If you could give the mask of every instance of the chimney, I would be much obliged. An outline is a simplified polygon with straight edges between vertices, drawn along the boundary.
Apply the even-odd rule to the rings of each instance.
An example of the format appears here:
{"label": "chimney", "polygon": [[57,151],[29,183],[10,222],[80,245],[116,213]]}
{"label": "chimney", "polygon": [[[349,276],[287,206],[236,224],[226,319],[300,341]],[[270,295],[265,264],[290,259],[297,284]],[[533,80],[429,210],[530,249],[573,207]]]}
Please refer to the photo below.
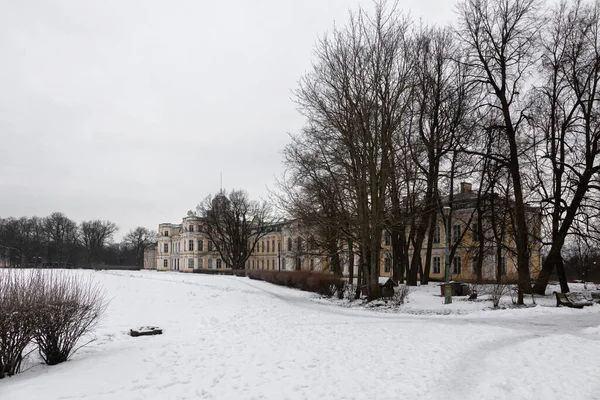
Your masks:
{"label": "chimney", "polygon": [[461,182],[460,185],[460,192],[461,194],[466,193],[471,193],[472,191],[472,184],[468,182]]}

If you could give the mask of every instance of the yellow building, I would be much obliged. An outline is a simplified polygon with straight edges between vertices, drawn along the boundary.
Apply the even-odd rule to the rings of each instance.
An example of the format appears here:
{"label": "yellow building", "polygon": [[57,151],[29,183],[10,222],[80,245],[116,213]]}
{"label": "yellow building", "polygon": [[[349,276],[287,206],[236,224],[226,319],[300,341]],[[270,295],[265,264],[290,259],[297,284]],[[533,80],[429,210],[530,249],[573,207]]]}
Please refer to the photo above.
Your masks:
{"label": "yellow building", "polygon": [[[453,198],[448,241],[455,251],[451,261],[450,270],[452,279],[465,281],[477,279],[478,256],[482,255],[482,277],[484,281],[494,281],[499,277],[509,280],[517,280],[516,253],[511,226],[505,215],[498,218],[505,223],[492,225],[487,213],[479,220],[476,213],[477,196],[470,183],[461,183],[460,190]],[[251,253],[245,265],[247,270],[293,271],[299,270],[328,272],[327,254],[312,241],[310,227],[300,227],[298,220],[287,220],[268,225],[256,243],[250,243]],[[221,259],[215,247],[205,233],[205,222],[191,210],[180,224],[163,223],[159,225],[159,234],[155,265],[157,270],[172,270],[190,272],[195,270],[217,272],[231,269]],[[444,220],[440,215],[433,236],[430,277],[434,280],[444,280],[447,232]],[[540,214],[535,208],[528,208],[531,234],[530,270],[532,276],[537,276],[541,268]],[[380,277],[392,276],[392,253],[390,236],[383,232],[380,268]],[[354,264],[354,272],[358,271],[358,255],[350,255],[348,249],[341,246],[344,255],[341,259],[343,274],[348,275],[350,261]],[[427,238],[422,247],[422,263],[425,264]],[[502,237],[493,234],[499,225],[503,228]],[[484,238],[479,237],[479,224],[483,224]],[[412,258],[410,247],[408,257]]]}
{"label": "yellow building", "polygon": [[327,267],[325,259],[321,251],[316,246],[312,245],[310,239],[306,239],[306,232],[300,229],[298,222],[295,220],[285,220],[285,221],[272,224],[266,227],[267,231],[265,235],[259,238],[253,251],[246,264],[246,269],[253,270],[266,270],[289,271],[303,270],[306,271],[326,271]]}
{"label": "yellow building", "polygon": [[[498,275],[503,279],[517,281],[517,272],[516,249],[511,224],[505,215],[498,216],[501,222],[497,223],[495,232],[490,219],[489,213],[485,213],[484,218],[479,221],[476,207],[477,193],[473,192],[471,183],[462,182],[460,186],[460,190],[453,200],[450,226],[446,227],[442,215],[438,217],[432,246],[430,278],[434,280],[444,280],[445,274],[445,261],[447,246],[447,238],[451,249],[455,250],[450,265],[451,280],[475,281],[477,277],[478,256],[483,255],[482,270],[482,277],[484,281],[495,281]],[[530,252],[530,276],[537,276],[541,269],[541,245],[540,234],[541,218],[537,209],[530,207],[527,211],[530,222],[531,247]],[[381,276],[391,276],[391,257],[392,251],[388,234],[384,234],[382,249]],[[423,266],[425,262],[428,234],[423,244],[421,255]],[[479,224],[483,224],[484,237],[479,237]],[[409,258],[413,257],[409,248]]]}

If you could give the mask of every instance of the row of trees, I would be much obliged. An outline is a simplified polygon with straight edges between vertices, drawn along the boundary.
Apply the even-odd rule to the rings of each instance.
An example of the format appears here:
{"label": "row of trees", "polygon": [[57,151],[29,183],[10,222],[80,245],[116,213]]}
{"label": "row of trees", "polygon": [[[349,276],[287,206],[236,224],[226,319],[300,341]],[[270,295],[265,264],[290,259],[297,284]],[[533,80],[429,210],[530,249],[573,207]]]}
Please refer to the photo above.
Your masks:
{"label": "row of trees", "polygon": [[[392,240],[394,277],[411,285],[428,280],[434,229],[442,217],[442,206],[455,203],[454,182],[466,179],[476,182],[478,203],[473,216],[474,221],[489,220],[496,209],[489,199],[508,199],[501,209],[509,211],[495,225],[512,236],[519,280],[519,303],[523,302],[523,294],[531,291],[530,256],[532,243],[543,240],[549,252],[533,290],[543,294],[551,274],[558,273],[562,291],[569,291],[563,264],[563,246],[573,236],[597,237],[600,137],[598,84],[600,80],[600,4],[596,1],[563,1],[555,5],[539,0],[461,0],[457,6],[459,21],[452,27],[427,26],[415,23],[394,5],[378,2],[372,14],[360,8],[343,28],[336,28],[317,42],[312,70],[303,76],[294,96],[307,124],[284,150],[287,172],[280,185],[279,201],[290,214],[316,228],[328,254],[338,254],[345,249],[357,249],[360,262],[358,277],[366,283],[369,298],[378,298],[382,234],[387,231]],[[531,225],[532,205],[542,214],[543,229]],[[425,245],[426,258],[420,257]]]}
{"label": "row of trees", "polygon": [[117,225],[110,221],[94,220],[84,221],[78,224],[62,213],[56,212],[46,217],[0,218],[0,260],[6,260],[10,266],[41,265],[45,264],[62,266],[103,264],[114,265],[132,265],[143,266],[143,256],[144,250],[156,242],[156,233],[143,227],[137,227],[125,235],[121,243],[113,243],[114,236],[118,231]]}

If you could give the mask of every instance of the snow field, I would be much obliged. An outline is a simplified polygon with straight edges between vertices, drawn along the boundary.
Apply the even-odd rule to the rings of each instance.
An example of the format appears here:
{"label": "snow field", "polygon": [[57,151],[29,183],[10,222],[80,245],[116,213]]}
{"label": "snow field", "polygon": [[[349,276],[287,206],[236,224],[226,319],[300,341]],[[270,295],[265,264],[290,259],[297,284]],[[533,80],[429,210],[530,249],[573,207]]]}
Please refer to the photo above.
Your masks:
{"label": "snow field", "polygon": [[[600,305],[579,310],[539,306],[524,310],[485,311],[489,304],[457,302],[450,306],[466,315],[417,315],[342,307],[319,299],[315,295],[244,278],[153,272],[85,272],[104,285],[111,303],[97,331],[97,341],[82,349],[67,363],[51,367],[39,364],[39,360],[31,359],[32,368],[12,378],[0,380],[0,399],[352,399],[455,399],[552,399],[566,396],[579,399],[600,399],[600,384],[597,379],[600,363]],[[444,310],[437,288],[416,288],[405,310]],[[129,328],[153,324],[164,329],[164,335],[133,338],[127,335]]]}

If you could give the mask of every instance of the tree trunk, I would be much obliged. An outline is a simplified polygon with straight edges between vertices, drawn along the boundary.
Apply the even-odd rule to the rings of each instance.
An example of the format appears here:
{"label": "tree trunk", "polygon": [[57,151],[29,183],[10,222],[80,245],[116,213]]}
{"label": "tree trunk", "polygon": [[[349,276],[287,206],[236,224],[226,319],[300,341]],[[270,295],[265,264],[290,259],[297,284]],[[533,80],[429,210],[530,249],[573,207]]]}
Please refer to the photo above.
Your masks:
{"label": "tree trunk", "polygon": [[421,285],[428,285],[431,268],[431,263],[433,243],[434,235],[436,227],[437,221],[437,215],[435,212],[431,214],[429,228],[428,227],[427,244],[426,251],[425,266],[423,275],[421,279]]}
{"label": "tree trunk", "polygon": [[393,229],[390,234],[391,238],[392,250],[392,278],[394,282],[399,283],[404,283],[404,272],[402,260],[402,246],[400,234],[397,229]]}
{"label": "tree trunk", "polygon": [[353,242],[352,240],[348,240],[348,267],[349,275],[348,279],[350,284],[354,284],[354,259]]}

